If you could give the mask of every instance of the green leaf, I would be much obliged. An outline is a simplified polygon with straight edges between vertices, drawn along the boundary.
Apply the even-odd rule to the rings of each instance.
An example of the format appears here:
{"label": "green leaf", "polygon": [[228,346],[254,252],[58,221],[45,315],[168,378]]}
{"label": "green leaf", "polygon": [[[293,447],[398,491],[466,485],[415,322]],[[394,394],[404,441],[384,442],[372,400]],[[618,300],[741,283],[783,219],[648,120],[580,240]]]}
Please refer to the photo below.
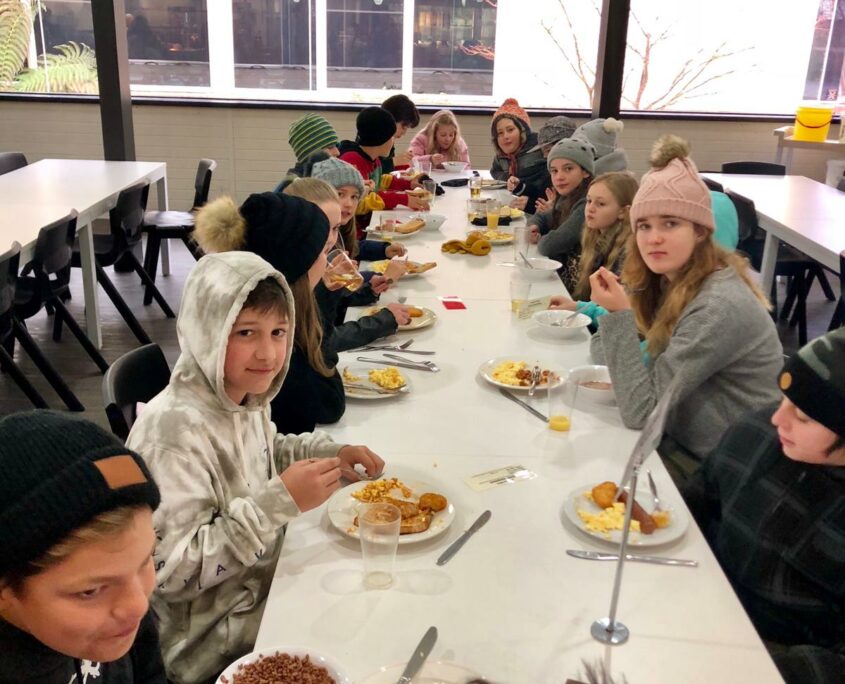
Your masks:
{"label": "green leaf", "polygon": [[7,90],[11,88],[15,77],[23,66],[27,57],[34,16],[32,3],[19,0],[0,0],[0,89]]}
{"label": "green leaf", "polygon": [[53,92],[94,94],[98,93],[98,88],[95,52],[88,45],[72,42],[54,47],[59,54],[48,54],[38,57],[38,69],[26,69],[19,74],[15,83],[15,90],[26,92]]}

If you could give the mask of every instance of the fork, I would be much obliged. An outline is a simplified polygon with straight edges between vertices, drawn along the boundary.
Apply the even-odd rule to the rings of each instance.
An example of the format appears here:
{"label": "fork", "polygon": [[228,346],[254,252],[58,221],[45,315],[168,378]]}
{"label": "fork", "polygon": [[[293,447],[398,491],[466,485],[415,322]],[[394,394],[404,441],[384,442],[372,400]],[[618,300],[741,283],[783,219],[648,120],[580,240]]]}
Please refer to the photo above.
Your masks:
{"label": "fork", "polygon": [[529,397],[533,397],[534,395],[537,384],[539,382],[540,378],[541,371],[539,365],[535,365],[532,370],[531,384],[530,384],[528,393]]}
{"label": "fork", "polygon": [[384,472],[383,470],[379,473],[373,476],[369,476],[366,472],[362,473],[352,468],[344,467],[339,468],[343,474],[351,474],[356,475],[359,481],[373,481],[381,479],[384,477]]}
{"label": "fork", "polygon": [[410,338],[401,344],[393,345],[382,345],[378,346],[368,345],[358,348],[354,351],[365,351],[375,349],[381,350],[404,351],[411,345],[414,339]]}
{"label": "fork", "polygon": [[658,495],[656,485],[652,476],[650,470],[647,470],[647,476],[650,490],[653,498],[654,506],[654,511],[660,511],[664,510]]}
{"label": "fork", "polygon": [[553,327],[568,327],[569,322],[578,314],[578,311],[572,311],[566,316],[558,320],[551,321],[550,325]]}

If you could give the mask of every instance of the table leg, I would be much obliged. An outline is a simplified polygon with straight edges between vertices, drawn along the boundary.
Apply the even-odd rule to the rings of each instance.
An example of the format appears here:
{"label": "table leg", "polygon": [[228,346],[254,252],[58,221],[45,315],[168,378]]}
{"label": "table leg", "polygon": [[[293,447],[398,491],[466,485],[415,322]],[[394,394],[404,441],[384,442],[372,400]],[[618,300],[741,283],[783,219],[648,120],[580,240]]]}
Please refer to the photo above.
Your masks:
{"label": "table leg", "polygon": [[779,244],[779,240],[771,233],[767,231],[766,235],[761,265],[761,282],[763,293],[768,297],[771,291],[774,278]]}
{"label": "table leg", "polygon": [[[156,182],[157,196],[157,203],[159,211],[167,211],[169,208],[168,202],[167,181],[165,175]],[[162,276],[170,276],[169,240],[161,240],[160,249],[160,263]]]}
{"label": "table leg", "polygon": [[98,348],[102,348],[102,339],[99,316],[98,293],[98,285],[96,273],[93,240],[93,225],[89,223],[80,228],[78,235],[83,281],[87,333],[93,344]]}

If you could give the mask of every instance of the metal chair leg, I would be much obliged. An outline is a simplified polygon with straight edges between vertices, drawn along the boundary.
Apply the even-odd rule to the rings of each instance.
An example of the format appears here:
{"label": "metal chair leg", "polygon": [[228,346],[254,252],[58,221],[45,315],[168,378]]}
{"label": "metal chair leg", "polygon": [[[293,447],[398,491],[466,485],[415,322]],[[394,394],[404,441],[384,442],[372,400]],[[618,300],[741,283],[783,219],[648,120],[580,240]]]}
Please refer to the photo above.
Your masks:
{"label": "metal chair leg", "polygon": [[146,287],[158,304],[168,318],[176,318],[175,314],[148,274],[144,269],[140,262],[136,259],[134,255],[130,255],[134,269],[139,276]]}
{"label": "metal chair leg", "polygon": [[59,321],[63,320],[91,358],[103,374],[108,370],[109,366],[107,362],[71,315],[64,305],[56,298],[53,303],[56,310],[56,320]]}
{"label": "metal chair leg", "polygon": [[36,408],[49,408],[49,406],[42,396],[29,381],[17,366],[12,357],[8,355],[4,345],[0,345],[0,367],[6,374],[10,376],[17,385],[24,393]]}
{"label": "metal chair leg", "polygon": [[[147,244],[143,268],[149,276],[154,283],[156,279],[161,243],[161,239],[154,228],[148,233]],[[146,286],[143,301],[144,305],[150,305],[154,296],[151,288]]]}
{"label": "metal chair leg", "polygon": [[117,290],[112,282],[101,266],[97,263],[96,268],[98,281],[109,297],[141,344],[150,344],[152,340],[141,325]]}

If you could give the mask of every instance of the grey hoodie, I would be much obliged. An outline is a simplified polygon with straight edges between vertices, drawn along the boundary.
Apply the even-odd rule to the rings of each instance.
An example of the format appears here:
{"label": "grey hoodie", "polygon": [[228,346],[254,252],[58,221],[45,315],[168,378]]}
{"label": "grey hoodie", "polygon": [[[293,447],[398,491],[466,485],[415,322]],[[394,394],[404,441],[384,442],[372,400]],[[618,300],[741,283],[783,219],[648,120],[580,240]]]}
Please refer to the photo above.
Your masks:
{"label": "grey hoodie", "polygon": [[253,647],[282,540],[282,527],[300,512],[278,474],[294,460],[335,456],[341,447],[324,434],[280,435],[270,419],[269,402],[279,390],[288,369],[293,338],[292,324],[288,337],[290,341],[284,366],[265,395],[248,395],[243,405],[236,405],[224,391],[224,363],[229,333],[249,293],[266,277],[275,277],[286,291],[293,321],[293,297],[282,275],[254,253],[238,251],[204,256],[186,280],[177,329],[181,352],[168,386],[145,407],[127,439],[127,446],[142,454],[160,488],[162,501],[153,518],[158,540],[154,556],[158,585],[151,601],[160,623],[162,649],[169,679],[180,684],[203,682]]}

